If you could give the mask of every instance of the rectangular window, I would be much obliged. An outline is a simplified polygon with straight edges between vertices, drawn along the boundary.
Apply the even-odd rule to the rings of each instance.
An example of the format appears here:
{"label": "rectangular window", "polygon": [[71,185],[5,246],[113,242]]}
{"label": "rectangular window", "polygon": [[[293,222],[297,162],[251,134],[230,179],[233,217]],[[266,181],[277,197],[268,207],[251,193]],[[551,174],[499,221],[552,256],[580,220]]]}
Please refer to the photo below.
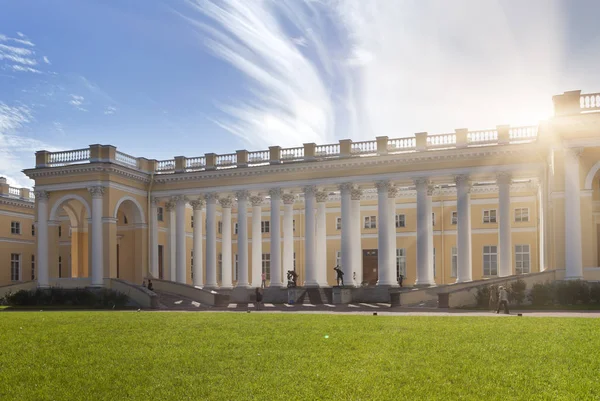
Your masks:
{"label": "rectangular window", "polygon": [[157,220],[162,222],[163,220],[163,208],[161,207],[157,207]]}
{"label": "rectangular window", "polygon": [[222,282],[222,253],[219,253],[218,257],[217,270],[217,278],[218,282]]}
{"label": "rectangular window", "polygon": [[496,217],[496,210],[494,209],[490,210],[484,210],[483,213],[483,223],[495,223],[497,222]]}
{"label": "rectangular window", "polygon": [[190,267],[191,277],[192,281],[194,277],[193,271],[194,263],[194,254],[193,250],[191,250],[190,261]]}
{"label": "rectangular window", "polygon": [[31,227],[31,235],[34,236],[35,236],[35,224],[32,224]]}
{"label": "rectangular window", "polygon": [[395,219],[395,224],[396,228],[402,228],[406,226],[406,219],[404,214],[396,214]]}
{"label": "rectangular window", "polygon": [[400,249],[396,249],[396,275],[397,279],[401,274],[405,279],[406,277],[406,249],[404,248],[398,248]]}
{"label": "rectangular window", "polygon": [[236,223],[238,222],[234,223],[234,234],[237,235],[238,235],[238,223]]}
{"label": "rectangular window", "polygon": [[515,222],[528,222],[529,220],[529,209],[527,208],[516,208],[515,211]]}
{"label": "rectangular window", "polygon": [[70,239],[72,236],[72,227],[69,227],[69,230],[68,235]]}
{"label": "rectangular window", "polygon": [[58,258],[58,277],[61,278],[62,278],[62,258],[60,255]]}
{"label": "rectangular window", "polygon": [[35,280],[35,255],[31,255],[31,280]]}
{"label": "rectangular window", "polygon": [[433,248],[433,256],[432,254],[433,260],[433,276],[435,279],[436,275],[436,250],[437,249]]}
{"label": "rectangular window", "polygon": [[336,220],[336,230],[341,230],[342,226],[342,221],[341,217],[337,217]]}
{"label": "rectangular window", "polygon": [[59,238],[62,237],[62,228],[59,224],[58,229],[58,236]]}
{"label": "rectangular window", "polygon": [[451,217],[451,224],[453,225],[457,225],[457,212],[455,211],[453,211]]}
{"label": "rectangular window", "polygon": [[457,247],[452,247],[451,254],[451,277],[455,278],[456,276],[457,278],[457,268],[458,264],[457,257]]}
{"label": "rectangular window", "polygon": [[530,273],[530,245],[515,245],[515,270],[516,274],[526,274]]}
{"label": "rectangular window", "polygon": [[11,223],[11,234],[15,234],[20,235],[21,233],[21,223],[19,222],[14,221],[12,222]]}
{"label": "rectangular window", "polygon": [[191,228],[195,227],[194,226],[194,217],[192,214],[191,219]]}
{"label": "rectangular window", "polygon": [[11,256],[11,281],[20,281],[21,279],[21,254],[12,253]]}
{"label": "rectangular window", "polygon": [[295,233],[296,229],[296,222],[294,218],[293,220],[293,230]]}
{"label": "rectangular window", "polygon": [[221,234],[222,234],[222,228],[223,226],[222,221],[218,221],[218,233]]}
{"label": "rectangular window", "polygon": [[367,229],[373,229],[377,228],[376,225],[376,216],[368,216],[364,217],[364,228]]}
{"label": "rectangular window", "polygon": [[497,276],[497,246],[488,245],[483,247],[483,276]]}
{"label": "rectangular window", "polygon": [[238,256],[237,252],[234,256],[234,267],[233,276],[233,280],[236,281],[238,280]]}
{"label": "rectangular window", "polygon": [[266,220],[267,221],[261,221],[261,233],[269,233],[270,231],[270,221]]}
{"label": "rectangular window", "polygon": [[435,226],[435,213],[432,213],[432,226]]}
{"label": "rectangular window", "polygon": [[341,266],[341,251],[337,251],[336,254],[336,266]]}
{"label": "rectangular window", "polygon": [[266,274],[265,275],[265,279],[270,281],[270,253],[263,253],[262,256],[262,273]]}
{"label": "rectangular window", "polygon": [[296,268],[296,254],[297,253],[293,252],[293,269],[295,272]]}

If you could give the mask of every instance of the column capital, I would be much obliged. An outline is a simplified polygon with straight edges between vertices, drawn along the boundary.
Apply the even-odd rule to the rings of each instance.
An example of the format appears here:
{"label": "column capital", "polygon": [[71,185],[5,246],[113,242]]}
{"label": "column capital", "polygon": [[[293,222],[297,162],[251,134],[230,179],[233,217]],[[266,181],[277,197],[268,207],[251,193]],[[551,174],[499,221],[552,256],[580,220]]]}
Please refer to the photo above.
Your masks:
{"label": "column capital", "polygon": [[564,152],[566,157],[575,158],[579,158],[583,152],[584,148],[582,147],[576,147],[574,148],[564,148]]}
{"label": "column capital", "polygon": [[414,184],[418,187],[421,186],[429,186],[431,183],[430,179],[425,177],[418,177],[413,179]]}
{"label": "column capital", "polygon": [[430,185],[427,186],[427,195],[429,196],[433,196],[436,190],[435,186],[430,184]]}
{"label": "column capital", "polygon": [[249,199],[250,195],[250,193],[246,190],[240,190],[235,193],[236,199],[237,197],[238,203],[241,199],[241,201],[246,201]]}
{"label": "column capital", "polygon": [[400,189],[395,186],[391,185],[390,186],[388,189],[388,198],[392,199],[396,197]]}
{"label": "column capital", "polygon": [[304,191],[305,196],[315,196],[317,191],[316,187],[313,185],[308,185],[303,188],[303,193]]}
{"label": "column capital", "polygon": [[510,185],[512,180],[512,176],[511,173],[507,172],[498,172],[496,176],[497,185],[506,184]]}
{"label": "column capital", "polygon": [[381,191],[389,191],[392,186],[391,182],[386,180],[384,181],[377,181],[375,184],[376,189],[377,187],[378,192]]}
{"label": "column capital", "polygon": [[171,201],[170,201],[166,203],[165,206],[166,211],[169,212],[173,211],[175,208],[175,203]]}
{"label": "column capital", "polygon": [[328,199],[329,194],[327,192],[323,191],[317,191],[315,195],[317,203],[318,202],[326,202]]}
{"label": "column capital", "polygon": [[268,192],[271,199],[278,200],[280,200],[282,195],[282,191],[281,188],[270,188]]}
{"label": "column capital", "polygon": [[151,197],[151,203],[153,206],[157,206],[160,202],[160,199],[156,197]]}
{"label": "column capital", "polygon": [[343,192],[347,191],[351,191],[353,188],[353,184],[348,182],[347,182],[339,185],[339,190]]}
{"label": "column capital", "polygon": [[105,188],[104,186],[93,186],[87,188],[92,198],[102,198],[104,194]]}
{"label": "column capital", "polygon": [[171,198],[171,202],[176,204],[180,203],[184,203],[184,205],[187,201],[187,198],[183,195],[176,195]]}
{"label": "column capital", "polygon": [[49,192],[44,190],[38,190],[40,191],[35,191],[34,193],[36,201],[47,201],[49,198]]}
{"label": "column capital", "polygon": [[262,196],[258,196],[254,195],[256,196],[251,196],[250,199],[251,205],[254,207],[263,205],[264,199]]}
{"label": "column capital", "polygon": [[218,194],[213,192],[209,193],[204,194],[204,198],[207,204],[216,204],[216,203],[219,198]]}
{"label": "column capital", "polygon": [[353,188],[351,191],[351,200],[355,201],[360,200],[361,200],[363,194],[363,190],[358,188]]}
{"label": "column capital", "polygon": [[219,202],[222,208],[231,208],[233,205],[233,198],[228,196],[227,197],[221,198],[220,197]]}
{"label": "column capital", "polygon": [[458,175],[454,176],[454,180],[457,186],[461,185],[465,185],[469,187],[471,186],[470,176],[466,174],[460,174],[462,175]]}
{"label": "column capital", "polygon": [[289,193],[286,193],[282,195],[282,197],[283,203],[287,205],[292,204],[293,204],[296,198],[297,197],[293,194]]}
{"label": "column capital", "polygon": [[195,199],[197,200],[191,200],[190,203],[191,207],[192,205],[193,210],[202,210],[202,209],[204,205],[204,200],[200,199]]}

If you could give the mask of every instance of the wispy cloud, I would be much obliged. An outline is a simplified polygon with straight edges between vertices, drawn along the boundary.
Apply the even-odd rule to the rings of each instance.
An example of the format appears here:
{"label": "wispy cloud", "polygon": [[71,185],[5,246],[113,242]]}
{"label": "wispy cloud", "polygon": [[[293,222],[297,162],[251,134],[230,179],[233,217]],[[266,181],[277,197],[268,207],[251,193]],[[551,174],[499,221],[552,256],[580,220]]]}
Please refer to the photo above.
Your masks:
{"label": "wispy cloud", "polygon": [[43,56],[43,61],[47,64],[51,64],[51,63],[48,58],[47,56]]}
{"label": "wispy cloud", "polygon": [[79,95],[71,94],[70,97],[69,103],[77,109],[81,111],[88,111],[88,110],[82,107],[84,103],[85,99],[84,97]]}
{"label": "wispy cloud", "polygon": [[[28,73],[41,74],[43,73],[38,66],[38,61],[35,50],[32,48],[36,45],[28,39],[23,33],[18,32],[16,37],[11,37],[0,33],[0,61],[4,61],[7,63],[3,66],[0,62],[0,69],[22,73]],[[48,59],[45,55],[42,60],[47,64],[50,64]]]}
{"label": "wispy cloud", "polygon": [[[497,1],[445,1],[281,0],[248,1],[240,0],[188,0],[210,21],[187,13],[186,18],[207,35],[206,45],[218,56],[240,70],[249,83],[249,92],[240,96],[244,101],[219,100],[227,117],[213,119],[217,124],[256,146],[276,143],[283,145],[311,142],[327,143],[338,138],[371,139],[378,135],[407,136],[419,131],[446,132],[465,126],[475,129],[493,127],[497,124],[530,124],[551,114],[551,96],[564,90],[561,74],[565,64],[566,18],[558,3],[541,0],[532,0],[525,6]],[[595,55],[592,62],[597,65],[600,60]],[[600,5],[591,5],[600,13]]]}
{"label": "wispy cloud", "polygon": [[108,106],[104,111],[105,116],[106,115],[110,115],[114,114],[117,110],[116,108],[112,106]]}

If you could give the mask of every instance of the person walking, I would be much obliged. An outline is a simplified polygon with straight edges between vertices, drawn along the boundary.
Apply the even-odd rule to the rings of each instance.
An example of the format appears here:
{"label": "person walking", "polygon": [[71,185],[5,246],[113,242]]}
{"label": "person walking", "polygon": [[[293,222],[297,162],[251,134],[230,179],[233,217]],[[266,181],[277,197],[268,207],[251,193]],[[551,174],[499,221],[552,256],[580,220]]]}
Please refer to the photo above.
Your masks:
{"label": "person walking", "polygon": [[153,285],[151,280],[149,278],[148,283],[148,287],[147,285],[148,290],[153,291]]}
{"label": "person walking", "polygon": [[266,286],[266,274],[263,272],[261,275],[261,288],[265,288]]}
{"label": "person walking", "polygon": [[257,309],[255,310],[260,310],[263,298],[262,289],[259,289],[258,286],[255,290],[256,306]]}
{"label": "person walking", "polygon": [[344,286],[343,277],[344,274],[342,270],[341,270],[339,266],[337,266],[333,269],[335,270],[337,275],[336,277],[337,285],[339,286],[341,280],[341,286]]}
{"label": "person walking", "polygon": [[508,301],[508,294],[506,290],[503,286],[499,286],[499,300],[497,309],[496,313],[499,314],[501,307],[504,306],[504,312],[505,314],[509,314]]}
{"label": "person walking", "polygon": [[403,287],[403,278],[404,278],[402,274],[401,273],[398,277],[398,281],[399,287]]}

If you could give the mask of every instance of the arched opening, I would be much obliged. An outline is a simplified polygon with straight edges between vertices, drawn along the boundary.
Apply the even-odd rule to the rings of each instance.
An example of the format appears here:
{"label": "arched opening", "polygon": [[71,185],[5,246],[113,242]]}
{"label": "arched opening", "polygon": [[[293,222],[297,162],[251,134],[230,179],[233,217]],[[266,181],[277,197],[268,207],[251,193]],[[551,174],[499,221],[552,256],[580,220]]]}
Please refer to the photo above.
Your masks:
{"label": "arched opening", "polygon": [[147,230],[141,205],[134,198],[126,197],[118,201],[115,211],[114,217],[116,220],[116,240],[110,244],[114,247],[115,263],[111,263],[110,274],[110,278],[117,278],[131,282],[141,284],[145,275],[147,257],[146,252]]}
{"label": "arched opening", "polygon": [[89,216],[89,206],[83,198],[75,195],[63,197],[55,204],[50,213],[48,226],[49,256],[48,254],[49,279],[74,278],[83,278],[90,277],[88,220]]}

